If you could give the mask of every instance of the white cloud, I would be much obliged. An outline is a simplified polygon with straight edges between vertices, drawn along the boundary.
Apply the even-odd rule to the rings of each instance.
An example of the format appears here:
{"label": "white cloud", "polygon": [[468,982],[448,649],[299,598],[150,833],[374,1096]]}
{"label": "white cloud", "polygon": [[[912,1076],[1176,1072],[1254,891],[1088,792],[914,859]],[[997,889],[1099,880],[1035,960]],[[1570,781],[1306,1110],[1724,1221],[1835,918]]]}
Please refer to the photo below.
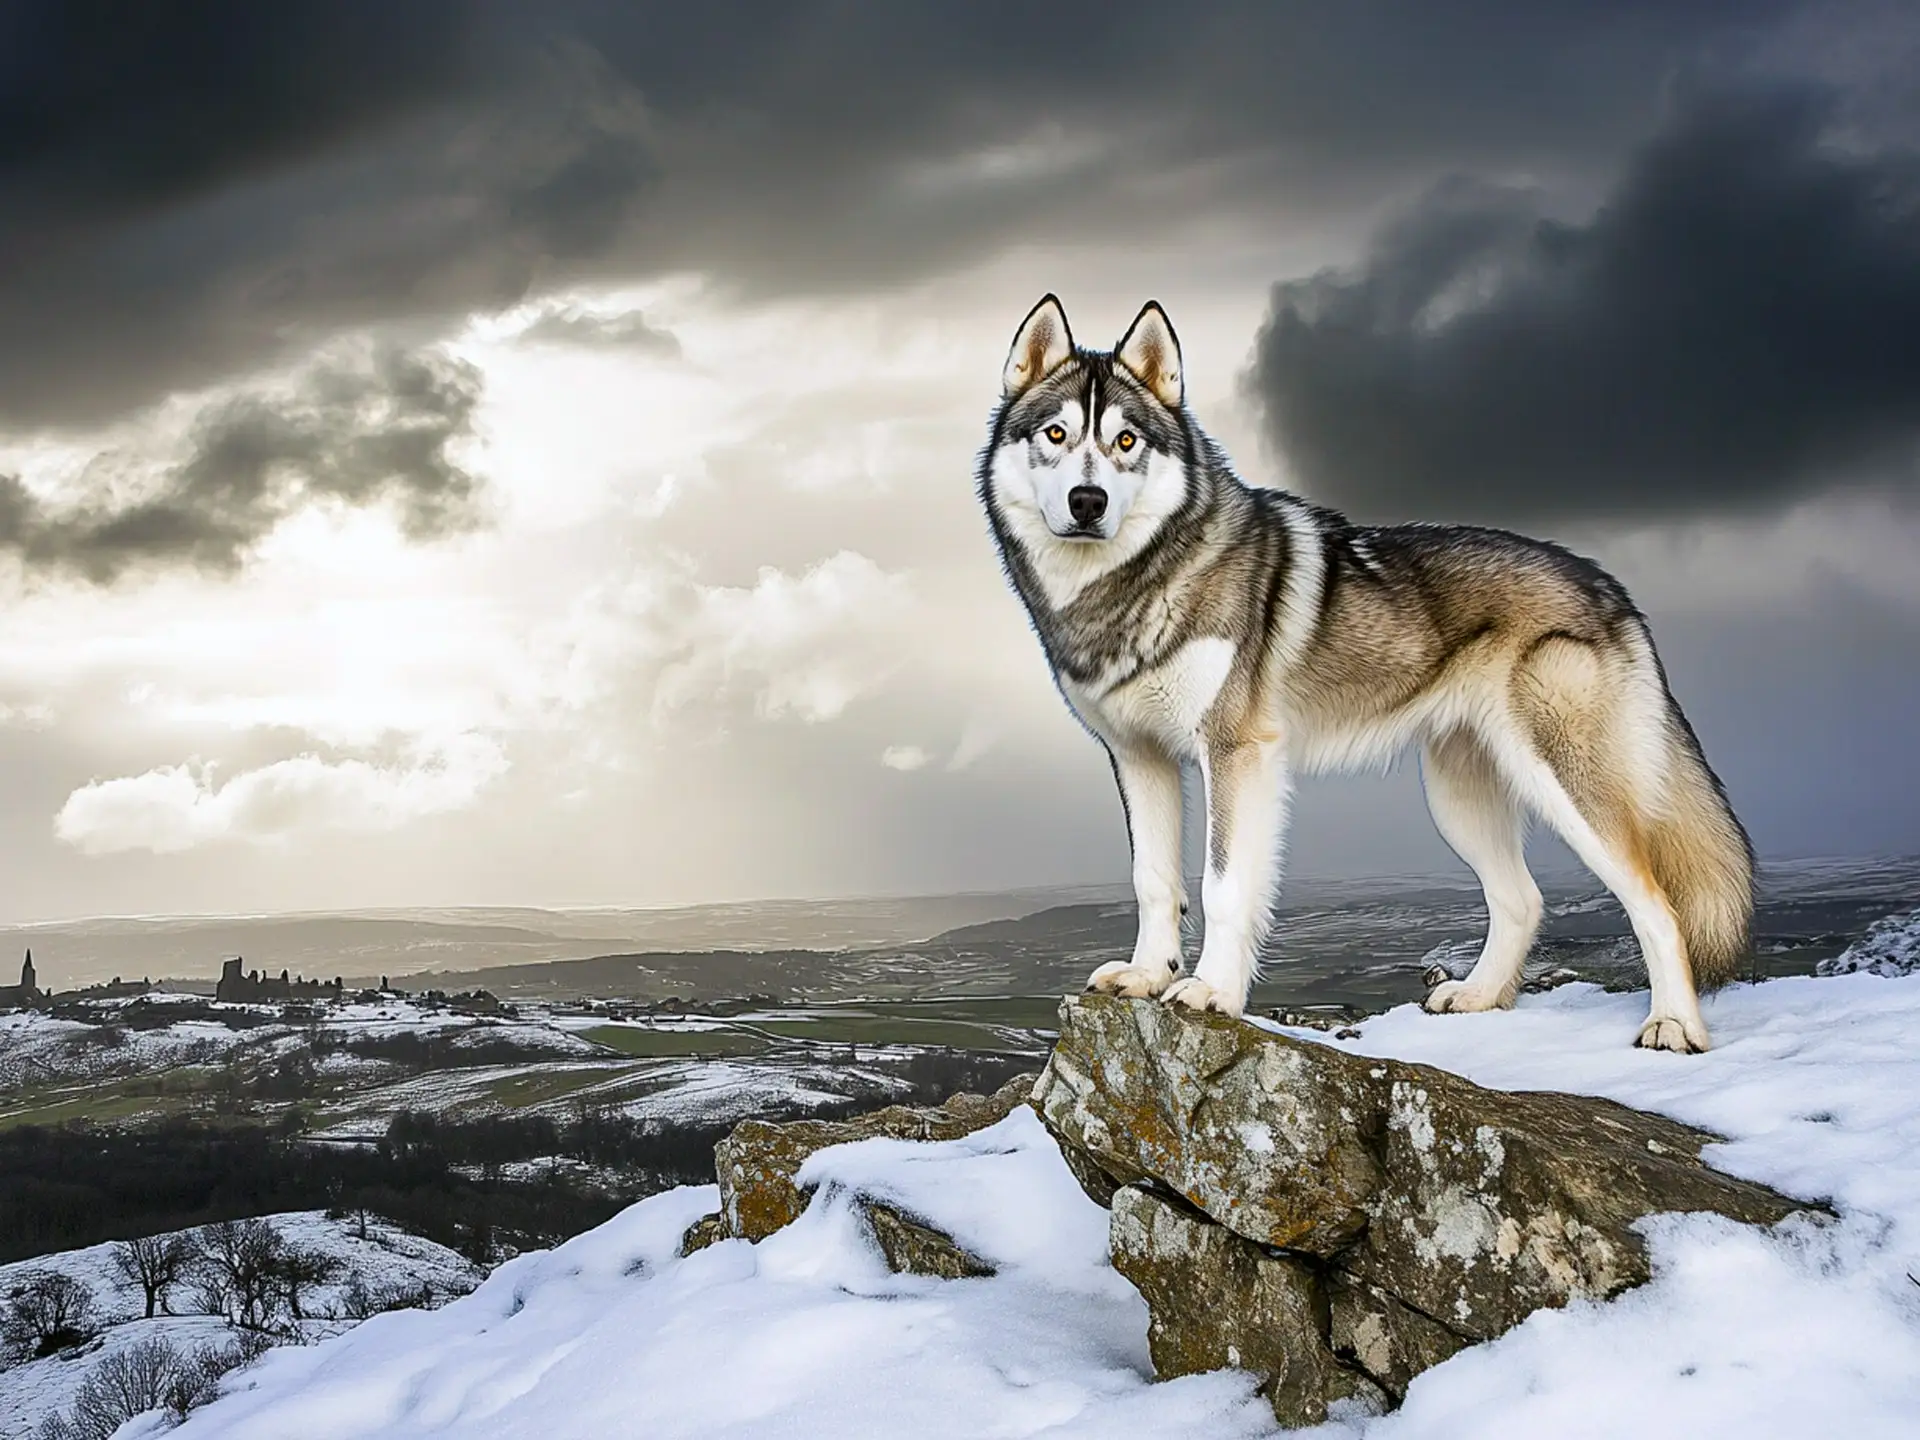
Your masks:
{"label": "white cloud", "polygon": [[948,772],[958,772],[968,768],[994,747],[1001,735],[1000,728],[979,717],[975,717],[966,722],[959,740],[945,767]]}
{"label": "white cloud", "polygon": [[688,638],[690,653],[662,677],[660,698],[670,706],[688,692],[744,680],[753,687],[756,712],[766,719],[792,714],[809,723],[836,719],[852,701],[878,686],[893,660],[881,638],[893,631],[910,597],[904,577],[886,571],[858,552],[841,551],[796,577],[771,567],[762,568],[753,587],[702,587]]}
{"label": "white cloud", "polygon": [[71,793],[54,820],[56,838],[90,856],[137,850],[171,854],[224,840],[271,844],[313,831],[379,832],[396,829],[419,817],[464,809],[507,768],[506,756],[495,740],[469,733],[427,748],[404,764],[385,766],[358,759],[328,761],[310,753],[271,763],[218,782],[211,768],[192,764],[159,767],[141,774],[93,782]]}
{"label": "white cloud", "polygon": [[881,764],[896,771],[908,772],[921,769],[929,763],[931,757],[925,749],[916,745],[898,745],[887,747],[881,755]]}
{"label": "white cloud", "polygon": [[55,717],[52,707],[40,702],[29,702],[22,705],[0,700],[0,728],[14,728],[36,730],[44,730],[53,724]]}
{"label": "white cloud", "polygon": [[573,708],[637,699],[663,725],[677,712],[748,702],[759,719],[820,723],[838,718],[852,703],[880,687],[904,654],[903,625],[916,603],[908,580],[854,551],[841,551],[796,574],[764,566],[750,587],[700,584],[690,563],[661,563],[622,586],[595,593],[571,616],[555,668],[555,691]]}

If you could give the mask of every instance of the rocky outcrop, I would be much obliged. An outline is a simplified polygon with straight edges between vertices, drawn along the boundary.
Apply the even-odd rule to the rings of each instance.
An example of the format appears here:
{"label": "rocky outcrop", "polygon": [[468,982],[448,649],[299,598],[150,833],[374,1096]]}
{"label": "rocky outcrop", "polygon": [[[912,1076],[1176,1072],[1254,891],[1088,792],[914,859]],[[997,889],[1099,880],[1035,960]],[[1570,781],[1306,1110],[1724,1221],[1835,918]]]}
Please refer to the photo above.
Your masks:
{"label": "rocky outcrop", "polygon": [[704,1249],[728,1237],[723,1217],[717,1211],[699,1218],[684,1232],[680,1244],[679,1253],[683,1257]]}
{"label": "rocky outcrop", "polygon": [[946,1279],[961,1279],[995,1274],[993,1265],[964,1248],[947,1235],[908,1216],[893,1207],[867,1199],[861,1203],[875,1240],[891,1271],[912,1273]]}
{"label": "rocky outcrop", "polygon": [[1388,1399],[1361,1369],[1342,1364],[1325,1339],[1329,1328],[1326,1291],[1318,1271],[1310,1262],[1250,1242],[1176,1199],[1139,1186],[1125,1186],[1115,1192],[1110,1236],[1112,1264],[1139,1289],[1149,1306],[1149,1347],[1157,1376],[1167,1378],[1225,1368],[1243,1369],[1263,1376],[1277,1414],[1297,1424],[1325,1420],[1329,1401],[1351,1398],[1383,1410]]}
{"label": "rocky outcrop", "polygon": [[[957,1139],[1002,1120],[1030,1096],[1037,1076],[1027,1073],[1008,1082],[992,1095],[958,1094],[936,1108],[892,1106],[840,1121],[742,1121],[715,1149],[716,1173],[721,1193],[721,1210],[694,1223],[681,1242],[683,1256],[725,1238],[763,1239],[798,1218],[811,1198],[795,1180],[800,1168],[815,1151],[837,1144],[878,1137],[924,1141]],[[991,1274],[992,1267],[919,1219],[873,1200],[861,1201],[878,1244],[891,1269],[949,1278]]]}
{"label": "rocky outcrop", "polygon": [[1088,995],[1063,1002],[1060,1039],[1032,1099],[1090,1196],[1112,1207],[1113,1262],[1149,1299],[1153,1360],[1163,1376],[1235,1363],[1265,1376],[1283,1423],[1314,1424],[1335,1400],[1396,1404],[1412,1377],[1466,1345],[1501,1334],[1537,1309],[1609,1297],[1648,1278],[1647,1250],[1634,1222],[1653,1212],[1712,1210],[1749,1223],[1774,1223],[1803,1204],[1708,1168],[1698,1158],[1710,1134],[1603,1100],[1562,1094],[1495,1092],[1433,1067],[1362,1057],[1215,1015],[1199,1015],[1155,1003]]}

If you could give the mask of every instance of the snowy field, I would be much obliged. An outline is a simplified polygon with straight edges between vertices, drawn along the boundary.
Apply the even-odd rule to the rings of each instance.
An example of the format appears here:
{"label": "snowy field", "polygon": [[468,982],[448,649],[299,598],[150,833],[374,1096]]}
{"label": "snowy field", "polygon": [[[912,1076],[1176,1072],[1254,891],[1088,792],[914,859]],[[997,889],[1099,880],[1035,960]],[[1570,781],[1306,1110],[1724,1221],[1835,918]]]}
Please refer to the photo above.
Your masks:
{"label": "snowy field", "polygon": [[[110,1243],[0,1266],[0,1297],[35,1272],[58,1271],[85,1285],[93,1297],[93,1322],[101,1331],[93,1341],[69,1351],[0,1371],[0,1438],[29,1437],[46,1413],[67,1409],[93,1369],[107,1356],[149,1337],[162,1336],[186,1352],[201,1344],[222,1345],[234,1337],[225,1320],[214,1316],[182,1314],[145,1319],[143,1293],[124,1279],[113,1265]],[[370,1292],[430,1286],[439,1298],[471,1291],[484,1272],[452,1250],[372,1218],[363,1237],[356,1222],[328,1220],[323,1212],[290,1212],[267,1217],[287,1244],[332,1258],[340,1267],[332,1281],[314,1286],[303,1299],[306,1336],[316,1340],[341,1332],[353,1322],[342,1317],[351,1276]],[[173,1310],[191,1309],[192,1283],[186,1281],[172,1295]]]}
{"label": "snowy field", "polygon": [[[220,1065],[239,1052],[255,1060],[308,1048],[315,1037],[338,1044],[390,1040],[404,1036],[441,1039],[455,1055],[464,1047],[507,1045],[560,1059],[606,1055],[610,1052],[543,1018],[501,1020],[435,1008],[400,999],[328,1006],[315,1023],[286,1022],[280,1006],[216,1005],[199,996],[155,993],[145,998],[151,1006],[192,1005],[220,1017],[182,1019],[149,1028],[109,1026],[55,1017],[39,1010],[0,1013],[0,1090],[141,1075],[192,1065]],[[132,1001],[89,1002],[88,1009],[97,1021],[106,1021],[131,1009]]]}
{"label": "snowy field", "polygon": [[[0,1124],[102,1119],[114,1124],[206,1108],[204,1096],[234,1073],[242,1086],[273,1076],[277,1065],[312,1075],[304,1091],[249,1091],[259,1114],[297,1098],[314,1133],[331,1140],[378,1137],[402,1108],[461,1117],[514,1112],[566,1117],[583,1103],[636,1120],[700,1125],[729,1123],[754,1114],[803,1112],[852,1100],[878,1104],[900,1098],[911,1088],[899,1068],[936,1045],[1011,1046],[1005,1026],[902,1022],[878,1044],[852,1043],[848,1027],[888,1022],[799,1009],[735,1017],[665,1016],[635,1022],[527,1005],[516,1016],[478,1016],[397,997],[319,1006],[311,1019],[288,1020],[277,1006],[213,1004],[202,997],[156,994],[144,1014],[128,1001],[93,1002],[86,1021],[35,1011],[0,1013]],[[157,1079],[176,1071],[182,1081],[162,1087]],[[194,1007],[190,1015],[168,1018],[175,1005]],[[916,1043],[916,1028],[933,1032]]]}
{"label": "snowy field", "polygon": [[284,1028],[272,1038],[260,1031],[235,1028],[216,1022],[189,1020],[148,1031],[120,1031],[114,1044],[101,1043],[99,1027],[30,1010],[0,1014],[0,1090],[47,1083],[85,1081],[197,1064],[219,1064],[237,1047],[266,1043],[288,1036]]}
{"label": "snowy field", "polygon": [[[801,1221],[757,1245],[732,1240],[678,1260],[683,1227],[716,1204],[711,1187],[680,1189],[644,1201],[558,1249],[511,1260],[473,1294],[438,1311],[386,1314],[319,1346],[273,1352],[176,1433],[184,1440],[326,1440],[452,1436],[468,1440],[552,1440],[632,1434],[654,1437],[1186,1437],[1272,1434],[1271,1411],[1237,1372],[1151,1383],[1142,1301],[1105,1262],[1106,1215],[1081,1195],[1037,1121],[1024,1109],[988,1131],[943,1145],[872,1141],[819,1153],[806,1172],[821,1188]],[[1920,1258],[1920,976],[1853,973],[1734,987],[1708,1006],[1717,1049],[1691,1058],[1631,1049],[1647,999],[1579,984],[1524,998],[1513,1014],[1433,1017],[1406,1006],[1367,1021],[1347,1049],[1442,1064],[1495,1087],[1576,1089],[1661,1111],[1728,1136],[1707,1152],[1712,1164],[1833,1205],[1837,1222],[1791,1222],[1772,1235],[1703,1216],[1652,1220],[1655,1279],[1614,1302],[1540,1313],[1500,1340],[1468,1350],[1416,1380],[1397,1415],[1341,1418],[1314,1433],[1374,1440],[1702,1436],[1911,1438],[1920,1433]],[[851,1191],[881,1195],[934,1221],[1001,1268],[994,1278],[948,1282],[889,1274],[858,1221]]]}

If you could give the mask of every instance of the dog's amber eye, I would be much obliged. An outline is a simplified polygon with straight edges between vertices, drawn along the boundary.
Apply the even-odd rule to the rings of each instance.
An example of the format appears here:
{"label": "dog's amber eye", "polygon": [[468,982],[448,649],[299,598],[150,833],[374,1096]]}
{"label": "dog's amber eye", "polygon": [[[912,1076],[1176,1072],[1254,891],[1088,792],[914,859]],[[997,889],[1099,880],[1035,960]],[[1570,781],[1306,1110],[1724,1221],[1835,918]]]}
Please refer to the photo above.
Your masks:
{"label": "dog's amber eye", "polygon": [[1120,432],[1116,439],[1116,444],[1122,452],[1130,452],[1137,442],[1138,437],[1130,430]]}
{"label": "dog's amber eye", "polygon": [[1062,444],[1066,438],[1066,432],[1063,427],[1056,424],[1048,428],[1045,433],[1048,440],[1055,445]]}

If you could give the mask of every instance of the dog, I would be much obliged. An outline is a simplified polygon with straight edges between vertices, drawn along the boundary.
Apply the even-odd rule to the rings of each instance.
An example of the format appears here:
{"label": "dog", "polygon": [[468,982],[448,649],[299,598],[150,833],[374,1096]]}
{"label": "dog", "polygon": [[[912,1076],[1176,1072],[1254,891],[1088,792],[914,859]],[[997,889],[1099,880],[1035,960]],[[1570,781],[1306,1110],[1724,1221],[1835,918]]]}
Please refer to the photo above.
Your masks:
{"label": "dog", "polygon": [[[1710,1047],[1697,993],[1730,980],[1750,947],[1754,853],[1668,682],[1645,619],[1620,583],[1594,563],[1553,544],[1494,529],[1444,525],[1365,526],[1289,492],[1245,485],[1186,408],[1181,345],[1162,307],[1148,302],[1111,353],[1078,348],[1059,300],[1048,294],[1017,329],[977,471],[978,493],[1009,584],[1025,607],[1064,700],[1109,755],[1128,827],[1139,922],[1132,958],[1097,967],[1088,989],[1241,1015],[1271,922],[1293,774],[1377,766],[1417,744],[1426,798],[1440,834],[1482,882],[1490,919],[1485,945],[1467,978],[1434,984],[1424,1004],[1438,1014],[1511,1007],[1542,915],[1542,898],[1522,856],[1527,817],[1543,819],[1624,905],[1647,966],[1652,1004],[1637,1045],[1690,1054]],[[1205,789],[1204,935],[1194,972],[1184,975],[1180,924],[1187,908],[1181,844],[1183,762],[1196,765]]]}

